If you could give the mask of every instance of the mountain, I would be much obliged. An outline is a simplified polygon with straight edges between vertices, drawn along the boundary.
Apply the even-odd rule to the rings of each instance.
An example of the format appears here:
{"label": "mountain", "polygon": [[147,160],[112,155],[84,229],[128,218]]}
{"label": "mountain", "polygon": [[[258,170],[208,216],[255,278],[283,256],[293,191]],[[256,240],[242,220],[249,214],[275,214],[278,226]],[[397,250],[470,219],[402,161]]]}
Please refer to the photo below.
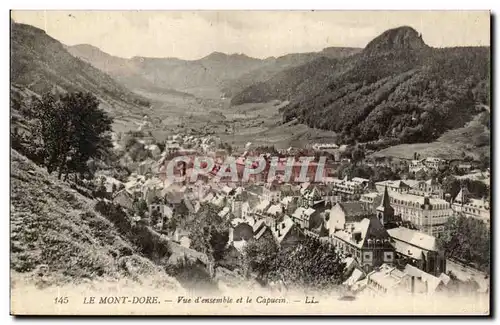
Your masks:
{"label": "mountain", "polygon": [[175,58],[162,58],[134,57],[130,59],[121,58],[110,55],[91,45],[84,44],[67,47],[69,52],[108,74],[131,89],[136,89],[154,92],[189,92],[196,92],[196,88],[216,88],[223,80],[236,78],[262,64],[262,60],[249,57],[243,54],[227,54],[215,52],[197,60],[183,60]]}
{"label": "mountain", "polygon": [[271,78],[276,74],[286,69],[298,66],[314,60],[321,57],[332,58],[342,58],[350,56],[361,51],[359,48],[339,47],[328,47],[319,52],[295,53],[285,55],[277,58],[273,57],[264,60],[262,66],[246,73],[239,77],[239,78],[227,80],[222,84],[222,91],[227,97],[231,97],[253,84],[266,81]]}
{"label": "mountain", "polygon": [[131,92],[102,71],[75,57],[68,52],[63,44],[48,35],[42,30],[29,25],[16,23],[11,20],[11,85],[18,89],[26,88],[39,95],[49,91],[67,92],[72,91],[89,91],[99,98],[103,107],[114,115],[120,115],[127,112],[137,113],[149,106],[148,100]]}
{"label": "mountain", "polygon": [[376,53],[380,51],[393,50],[401,50],[405,49],[410,50],[416,50],[423,49],[428,47],[423,40],[421,35],[417,31],[412,28],[407,26],[391,29],[386,31],[368,43],[364,50],[365,53]]}
{"label": "mountain", "polygon": [[489,104],[490,47],[432,48],[426,45],[417,31],[408,27],[401,27],[384,32],[369,43],[363,51],[348,57],[339,59],[320,58],[308,63],[282,71],[267,81],[254,84],[233,97],[231,103],[235,105],[251,102],[264,102],[274,99],[286,100],[290,102],[283,110],[283,123],[295,119],[310,126],[338,132],[342,141],[370,141],[386,138],[397,139],[403,143],[432,141],[447,130],[464,126],[477,112],[475,108],[477,104]]}
{"label": "mountain", "polygon": [[108,74],[131,89],[142,90],[153,92],[183,92],[200,94],[200,89],[212,89],[223,94],[228,97],[257,82],[265,81],[284,69],[300,65],[320,57],[341,58],[357,53],[362,49],[356,48],[342,48],[330,47],[318,52],[288,54],[277,58],[271,57],[263,60],[249,57],[243,54],[227,54],[219,52],[214,52],[198,60],[183,60],[175,58],[160,58],[134,57],[130,59],[121,58],[110,55],[91,45],[83,44],[68,47],[68,51],[77,57],[89,63]]}

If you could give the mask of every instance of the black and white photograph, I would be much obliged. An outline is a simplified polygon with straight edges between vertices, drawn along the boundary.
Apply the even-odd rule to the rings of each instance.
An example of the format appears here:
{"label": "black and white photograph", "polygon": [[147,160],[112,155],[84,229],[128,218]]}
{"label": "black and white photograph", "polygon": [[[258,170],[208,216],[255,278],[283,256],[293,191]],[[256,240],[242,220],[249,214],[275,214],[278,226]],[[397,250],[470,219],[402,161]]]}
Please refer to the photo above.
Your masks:
{"label": "black and white photograph", "polygon": [[209,316],[318,315],[357,316],[490,315],[492,262],[491,193],[491,12],[486,10],[404,11],[277,10],[273,11],[186,10],[10,10],[10,311],[12,315],[78,315]]}

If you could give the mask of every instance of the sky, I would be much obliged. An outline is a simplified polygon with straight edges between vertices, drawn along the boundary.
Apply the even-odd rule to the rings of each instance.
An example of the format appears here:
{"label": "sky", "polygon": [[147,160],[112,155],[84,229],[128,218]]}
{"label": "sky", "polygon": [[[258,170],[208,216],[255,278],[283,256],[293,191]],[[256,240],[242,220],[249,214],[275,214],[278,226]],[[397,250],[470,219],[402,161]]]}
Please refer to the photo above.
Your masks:
{"label": "sky", "polygon": [[488,11],[12,11],[11,16],[14,21],[32,25],[45,30],[47,34],[67,45],[91,44],[112,55],[128,58],[135,56],[152,57],[176,57],[189,60],[198,59],[216,51],[230,54],[243,53],[252,57],[263,58],[291,53],[318,51],[330,46],[363,47],[371,40],[387,29],[403,26],[411,26],[421,33],[424,41],[429,45],[435,47],[466,46],[490,46],[490,17]]}

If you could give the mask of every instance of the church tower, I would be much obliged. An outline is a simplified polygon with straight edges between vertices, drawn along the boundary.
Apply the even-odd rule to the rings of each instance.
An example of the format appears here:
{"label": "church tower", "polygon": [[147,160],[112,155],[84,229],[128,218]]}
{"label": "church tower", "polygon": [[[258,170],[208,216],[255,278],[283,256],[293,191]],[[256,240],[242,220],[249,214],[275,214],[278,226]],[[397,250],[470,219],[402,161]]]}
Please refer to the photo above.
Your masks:
{"label": "church tower", "polygon": [[388,192],[387,186],[385,186],[385,187],[381,202],[379,206],[376,209],[377,216],[380,221],[382,225],[384,225],[394,220],[394,210],[390,204],[390,198]]}

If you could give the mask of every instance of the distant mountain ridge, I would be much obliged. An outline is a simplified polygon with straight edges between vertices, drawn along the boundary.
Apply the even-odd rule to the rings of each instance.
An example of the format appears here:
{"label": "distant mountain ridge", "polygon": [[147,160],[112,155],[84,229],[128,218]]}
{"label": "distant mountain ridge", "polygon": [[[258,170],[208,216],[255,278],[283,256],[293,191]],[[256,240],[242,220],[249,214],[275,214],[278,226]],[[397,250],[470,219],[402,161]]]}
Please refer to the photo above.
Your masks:
{"label": "distant mountain ridge", "polygon": [[144,98],[131,92],[112,78],[100,70],[70,54],[63,44],[46,34],[43,30],[29,25],[16,23],[11,20],[11,65],[10,69],[11,83],[16,85],[16,89],[24,87],[39,95],[49,91],[63,92],[78,91],[91,92],[100,99],[103,107],[115,115],[122,114],[126,111],[137,113],[149,106],[149,102]]}
{"label": "distant mountain ridge", "polygon": [[476,114],[475,108],[476,104],[489,104],[489,79],[490,51],[489,47],[432,48],[426,45],[417,31],[407,26],[387,31],[375,38],[359,53],[340,59],[319,58],[301,65],[281,71],[265,82],[255,83],[232,97],[231,104],[236,105],[252,102],[264,102],[274,99],[286,100],[290,102],[283,110],[283,123],[295,119],[310,126],[337,132],[344,141],[370,141],[388,137],[400,139],[403,143],[432,141],[446,130],[461,127]]}
{"label": "distant mountain ridge", "polygon": [[225,81],[222,85],[222,90],[227,97],[232,97],[247,87],[260,82],[264,82],[268,80],[278,73],[286,69],[298,66],[322,57],[335,59],[344,58],[358,53],[363,49],[348,47],[328,47],[319,52],[294,53],[281,56],[277,58],[273,57],[265,59],[262,66],[246,73],[238,78]]}
{"label": "distant mountain ridge", "polygon": [[91,45],[84,44],[69,47],[68,51],[75,56],[110,74],[111,76],[131,89],[137,89],[157,92],[162,91],[172,91],[189,92],[192,88],[203,87],[212,87],[216,86],[225,79],[235,78],[246,72],[255,68],[261,64],[261,60],[249,57],[243,54],[233,54],[229,55],[219,52],[215,52],[197,60],[183,60],[176,58],[167,58],[135,57],[128,59],[112,56]]}
{"label": "distant mountain ridge", "polygon": [[218,89],[227,97],[258,81],[264,81],[286,68],[299,65],[319,57],[344,57],[360,51],[362,49],[352,48],[327,48],[319,52],[289,54],[276,58],[256,59],[243,54],[227,54],[219,52],[214,52],[200,59],[194,60],[184,60],[176,58],[165,58],[137,57],[126,59],[110,55],[91,45],[82,44],[68,47],[68,51],[77,57],[108,73],[114,78],[131,89],[138,89],[158,91],[163,89],[189,92],[197,88],[209,87]]}

